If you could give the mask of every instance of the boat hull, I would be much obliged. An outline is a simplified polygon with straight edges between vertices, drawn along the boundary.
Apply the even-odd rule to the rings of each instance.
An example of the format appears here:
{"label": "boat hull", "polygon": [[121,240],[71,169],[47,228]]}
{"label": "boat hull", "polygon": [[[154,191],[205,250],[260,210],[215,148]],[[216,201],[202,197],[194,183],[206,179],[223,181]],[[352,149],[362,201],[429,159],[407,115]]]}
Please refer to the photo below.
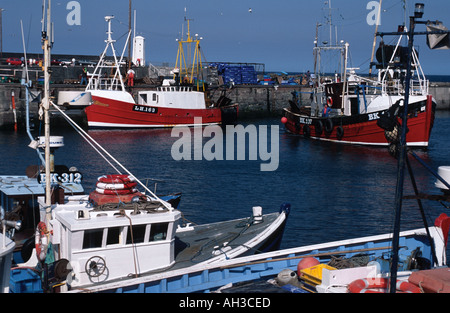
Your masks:
{"label": "boat hull", "polygon": [[[313,257],[320,258],[321,263],[327,263],[335,256],[346,258],[367,253],[374,259],[378,259],[391,252],[392,234],[383,234],[374,236],[364,237],[293,248],[255,255],[235,258],[226,260],[217,265],[213,263],[186,269],[156,274],[146,281],[142,280],[129,288],[122,288],[110,289],[106,292],[125,293],[187,293],[210,292],[227,285],[255,281],[266,280],[274,277],[284,269],[290,269],[296,272],[299,261],[306,257]],[[416,249],[420,249],[424,258],[432,259],[432,252],[429,241],[426,237],[426,230],[423,228],[401,232],[400,236],[405,256],[411,253]],[[443,230],[438,227],[429,227],[431,235],[435,242],[436,252],[438,259],[438,266],[446,266],[446,244],[443,240]],[[405,258],[405,268],[409,259]]]}
{"label": "boat hull", "polygon": [[[307,116],[307,114],[295,113],[289,109],[285,109],[285,116],[287,120],[285,124],[286,130],[291,133],[314,139],[341,143],[361,145],[386,146],[390,144],[386,138],[385,131],[377,125],[377,121],[386,110],[379,111],[371,113],[348,116],[337,116],[328,118]],[[413,102],[409,106],[409,111],[407,141],[409,147],[428,147],[430,136],[434,121],[435,111],[436,104],[430,95],[426,101]]]}
{"label": "boat hull", "polygon": [[215,107],[200,109],[192,109],[161,107],[138,104],[100,97],[92,95],[93,103],[85,109],[89,127],[104,128],[159,128],[179,126],[208,125],[227,123],[234,123],[237,118],[238,110],[237,105],[233,105],[224,107]]}
{"label": "boat hull", "polygon": [[[171,268],[140,275],[140,277],[123,279],[97,284],[73,288],[67,292],[74,293],[81,293],[87,291],[101,293],[121,293],[126,292],[153,293],[168,292],[160,287],[167,284],[166,278],[196,272],[203,268],[211,267],[219,267],[228,260],[240,257],[246,257],[273,252],[279,249],[289,213],[290,206],[283,205],[278,213],[263,214],[263,219],[269,224],[254,225],[253,228],[241,233],[241,238],[236,237],[219,249],[220,243],[215,237],[224,235],[223,229],[228,228],[232,225],[244,225],[249,219],[242,219],[195,226],[187,232],[177,232],[176,252],[176,262]],[[188,232],[194,232],[201,236],[196,240],[187,241],[188,237],[193,237]],[[214,253],[208,246],[212,243],[217,246]],[[182,245],[186,247],[178,251]],[[179,284],[182,280],[173,283]],[[211,236],[206,234],[216,234]]]}

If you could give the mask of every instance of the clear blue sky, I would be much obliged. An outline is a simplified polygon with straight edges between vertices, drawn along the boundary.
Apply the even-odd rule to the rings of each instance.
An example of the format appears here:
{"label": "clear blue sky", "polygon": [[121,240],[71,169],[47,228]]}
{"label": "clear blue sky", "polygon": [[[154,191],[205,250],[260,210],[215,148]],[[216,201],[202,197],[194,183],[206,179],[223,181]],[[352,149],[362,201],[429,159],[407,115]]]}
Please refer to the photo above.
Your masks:
{"label": "clear blue sky", "polygon": [[[312,70],[313,66],[312,50],[317,22],[326,23],[328,3],[324,0],[231,0],[227,1],[207,0],[170,0],[164,1],[132,0],[133,10],[137,9],[137,34],[146,37],[146,55],[147,61],[157,64],[164,62],[175,63],[177,49],[176,38],[180,36],[186,6],[189,19],[193,19],[191,26],[191,33],[197,33],[204,38],[202,46],[207,61],[244,62],[265,63],[267,71],[278,71],[295,72]],[[52,0],[53,14],[52,18],[55,23],[55,42],[53,53],[64,54],[83,54],[96,55],[103,52],[106,27],[104,16],[113,14],[116,18],[113,23],[114,37],[119,38],[116,49],[122,50],[128,26],[128,0],[77,0],[81,6],[81,25],[68,26],[66,19],[70,11],[66,7],[70,0]],[[362,72],[367,72],[370,58],[375,26],[367,24],[367,15],[371,12],[366,8],[370,0],[331,0],[333,11],[333,24],[337,26],[339,38],[349,42],[351,54],[351,66],[360,67]],[[22,52],[22,43],[19,20],[23,20],[27,51],[32,52],[40,52],[40,24],[42,0],[0,0],[0,8],[6,9],[3,13],[3,52]],[[425,71],[430,74],[450,74],[450,51],[430,51],[426,45],[425,37],[421,36],[415,39],[421,55],[421,61]],[[383,0],[383,14],[379,31],[395,31],[404,19],[403,0]],[[440,20],[450,27],[450,0],[421,0],[425,5],[425,19]],[[320,29],[321,41],[328,37],[329,28],[323,26]],[[414,1],[406,1],[408,5],[408,16],[413,13]]]}

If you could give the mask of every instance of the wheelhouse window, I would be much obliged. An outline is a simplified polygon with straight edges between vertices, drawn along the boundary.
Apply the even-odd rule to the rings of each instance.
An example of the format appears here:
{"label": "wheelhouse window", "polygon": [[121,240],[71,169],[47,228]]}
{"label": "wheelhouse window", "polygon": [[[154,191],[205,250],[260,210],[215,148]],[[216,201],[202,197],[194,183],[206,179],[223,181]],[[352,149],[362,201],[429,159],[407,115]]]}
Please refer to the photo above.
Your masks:
{"label": "wheelhouse window", "polygon": [[157,224],[152,224],[151,227],[150,236],[149,241],[157,241],[166,240],[167,237],[168,223],[159,223]]}
{"label": "wheelhouse window", "polygon": [[147,103],[147,94],[143,93],[145,94],[140,94],[140,96],[145,104]]}
{"label": "wheelhouse window", "polygon": [[107,245],[111,245],[120,244],[121,242],[121,234],[122,228],[120,227],[113,227],[108,229],[107,238]]}
{"label": "wheelhouse window", "polygon": [[103,229],[95,229],[91,230],[86,230],[84,231],[83,244],[83,249],[98,248],[102,247]]}
{"label": "wheelhouse window", "polygon": [[[144,242],[145,240],[146,225],[133,225],[132,227],[128,227],[127,237],[126,244],[130,244],[134,243],[135,244]],[[133,237],[131,234],[131,228],[132,230]]]}

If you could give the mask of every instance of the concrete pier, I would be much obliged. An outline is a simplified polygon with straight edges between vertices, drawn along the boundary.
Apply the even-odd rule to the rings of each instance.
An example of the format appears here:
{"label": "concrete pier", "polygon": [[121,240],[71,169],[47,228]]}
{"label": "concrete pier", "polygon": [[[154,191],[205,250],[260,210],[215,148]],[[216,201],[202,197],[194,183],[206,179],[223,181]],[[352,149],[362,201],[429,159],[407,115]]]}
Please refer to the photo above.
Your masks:
{"label": "concrete pier", "polygon": [[437,109],[440,110],[450,110],[450,83],[431,83],[430,86],[430,92],[434,97],[436,99],[437,105]]}

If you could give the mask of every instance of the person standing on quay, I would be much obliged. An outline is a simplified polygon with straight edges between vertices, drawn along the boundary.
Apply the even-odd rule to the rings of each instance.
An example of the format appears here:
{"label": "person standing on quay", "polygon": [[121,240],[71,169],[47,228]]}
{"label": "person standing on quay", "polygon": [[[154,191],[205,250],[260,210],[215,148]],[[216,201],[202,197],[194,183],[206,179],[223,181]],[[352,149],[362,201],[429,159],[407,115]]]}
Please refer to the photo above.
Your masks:
{"label": "person standing on quay", "polygon": [[130,68],[127,73],[127,81],[128,87],[134,87],[134,83],[135,71],[131,68]]}

